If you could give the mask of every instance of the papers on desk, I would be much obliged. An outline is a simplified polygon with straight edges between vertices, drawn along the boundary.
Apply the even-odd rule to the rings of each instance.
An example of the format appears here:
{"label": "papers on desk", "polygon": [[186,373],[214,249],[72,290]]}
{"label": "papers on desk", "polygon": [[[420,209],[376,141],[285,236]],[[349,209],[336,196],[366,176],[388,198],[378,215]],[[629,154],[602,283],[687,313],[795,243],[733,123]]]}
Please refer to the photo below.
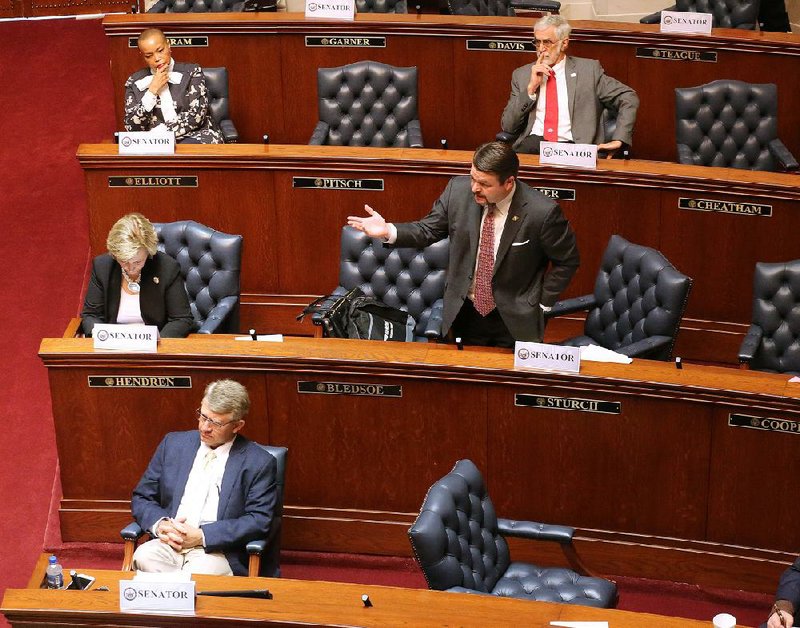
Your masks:
{"label": "papers on desk", "polygon": [[[268,334],[264,335],[256,335],[256,341],[263,342],[283,342],[283,334]],[[250,336],[236,336],[234,340],[241,341],[253,341],[253,338]]]}
{"label": "papers on desk", "polygon": [[796,376],[794,376],[788,380],[788,383],[800,383],[800,377]]}
{"label": "papers on desk", "polygon": [[628,364],[632,363],[632,358],[605,348],[595,345],[581,346],[581,360],[592,361],[615,363]]}
{"label": "papers on desk", "polygon": [[549,625],[565,628],[609,628],[609,623],[606,621],[552,621]]}

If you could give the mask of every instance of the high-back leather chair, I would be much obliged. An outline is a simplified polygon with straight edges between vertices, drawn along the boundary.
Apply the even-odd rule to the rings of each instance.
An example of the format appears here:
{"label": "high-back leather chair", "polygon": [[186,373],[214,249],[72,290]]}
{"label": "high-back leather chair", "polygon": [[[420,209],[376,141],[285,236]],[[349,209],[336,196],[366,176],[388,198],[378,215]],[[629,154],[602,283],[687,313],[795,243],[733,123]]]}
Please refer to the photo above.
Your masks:
{"label": "high-back leather chair", "polygon": [[219,126],[225,139],[226,143],[236,143],[239,138],[238,131],[230,118],[229,105],[228,72],[226,67],[203,68],[203,73],[209,93],[209,108],[212,116]]}
{"label": "high-back leather chair", "polygon": [[782,263],[756,263],[753,285],[752,323],[739,349],[739,359],[742,364],[758,370],[783,373],[800,374],[800,259]]}
{"label": "high-back leather chair", "polygon": [[[754,30],[757,23],[760,5],[760,0],[676,0],[676,4],[665,9],[667,11],[689,12],[712,13],[712,25],[716,28],[734,28],[750,30]],[[651,24],[659,23],[661,19],[661,11],[659,11],[641,18],[640,23]]]}
{"label": "high-back leather chair", "polygon": [[373,61],[361,61],[340,67],[318,69],[319,120],[309,142],[313,145],[321,145],[395,147],[423,147],[422,134],[418,118],[417,67],[396,67]]}
{"label": "high-back leather chair", "polygon": [[356,13],[386,13],[407,14],[407,0],[356,0]]}
{"label": "high-back leather chair", "polygon": [[[358,286],[368,296],[374,296],[386,304],[406,311],[414,317],[416,324],[414,335],[417,342],[441,338],[441,322],[443,306],[443,298],[449,252],[449,239],[442,240],[422,249],[385,247],[380,239],[373,239],[352,227],[344,226],[341,235],[339,285],[332,294],[339,296]],[[322,312],[318,312],[311,317],[315,324],[320,325]]]}
{"label": "high-back leather chair", "polygon": [[629,356],[666,360],[670,358],[692,283],[691,279],[677,270],[661,253],[652,248],[631,243],[618,235],[612,235],[603,256],[596,280],[593,294],[557,302],[547,316],[557,316],[588,309],[583,335],[567,339],[559,344],[571,346],[583,346],[594,344]]}
{"label": "high-back leather chair", "polygon": [[[616,584],[604,579],[588,576],[572,544],[574,528],[533,522],[498,519],[481,474],[472,461],[466,459],[457,462],[452,471],[433,485],[426,495],[419,515],[408,531],[412,548],[430,589],[456,592],[474,592],[535,601],[556,602],[607,608],[615,606],[617,599]],[[565,568],[547,568],[528,563],[512,562],[505,536],[558,543],[570,563],[581,573]]]}
{"label": "high-back leather chair", "polygon": [[553,0],[446,0],[447,10],[450,14],[459,15],[504,16],[514,17],[516,15],[515,8],[544,13],[558,14],[561,6],[560,2]]}
{"label": "high-back leather chair", "polygon": [[147,10],[147,13],[194,13],[217,12],[237,12],[243,10],[243,4],[242,0],[158,0],[151,8]]}
{"label": "high-back leather chair", "polygon": [[153,223],[159,239],[158,248],[178,261],[188,294],[191,309],[199,333],[235,333],[238,329],[242,236],[223,233],[194,221],[178,221],[170,223]]}
{"label": "high-back leather chair", "polygon": [[756,170],[797,170],[798,163],[778,137],[777,108],[777,88],[775,84],[752,84],[734,80],[718,80],[697,87],[675,88],[676,102],[676,137],[679,163],[695,165],[729,167]]}

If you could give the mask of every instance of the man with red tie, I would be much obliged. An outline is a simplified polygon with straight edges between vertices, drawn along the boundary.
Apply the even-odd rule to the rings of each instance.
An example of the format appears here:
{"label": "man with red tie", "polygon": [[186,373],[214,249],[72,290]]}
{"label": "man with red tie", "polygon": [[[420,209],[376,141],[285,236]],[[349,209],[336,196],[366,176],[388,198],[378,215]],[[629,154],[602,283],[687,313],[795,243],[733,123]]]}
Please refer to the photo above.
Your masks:
{"label": "man with red tie", "polygon": [[[512,76],[511,95],[502,115],[501,126],[504,132],[517,136],[513,146],[517,152],[538,154],[540,141],[554,141],[596,145],[610,156],[617,151],[632,144],[632,137],[639,100],[633,89],[606,75],[599,61],[566,55],[571,28],[567,20],[558,15],[549,15],[540,19],[533,27],[537,52],[536,61],[516,69]],[[616,126],[611,141],[606,142],[603,118],[604,108],[615,114]]]}

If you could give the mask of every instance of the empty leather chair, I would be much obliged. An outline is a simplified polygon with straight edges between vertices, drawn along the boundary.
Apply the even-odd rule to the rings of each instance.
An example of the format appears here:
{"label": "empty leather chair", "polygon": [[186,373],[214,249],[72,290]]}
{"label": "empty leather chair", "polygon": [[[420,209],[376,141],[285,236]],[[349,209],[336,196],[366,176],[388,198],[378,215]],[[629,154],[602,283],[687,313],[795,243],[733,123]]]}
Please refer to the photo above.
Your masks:
{"label": "empty leather chair", "polygon": [[[564,526],[497,518],[481,473],[471,460],[457,461],[452,471],[430,488],[425,498],[419,515],[408,531],[412,548],[430,589],[455,592],[480,593],[536,601],[554,602],[607,608],[616,606],[617,590],[613,582],[588,575],[572,543],[574,528]],[[512,562],[505,536],[558,543],[571,565],[581,573],[565,568],[547,568],[528,563]]]}
{"label": "empty leather chair", "polygon": [[179,221],[170,223],[153,223],[159,238],[158,248],[178,261],[181,269],[198,333],[234,333],[238,330],[242,236],[223,233],[194,221]]}
{"label": "empty leather chair", "polygon": [[515,8],[522,10],[558,14],[561,6],[560,2],[553,0],[447,0],[447,10],[450,14],[461,15],[504,16],[515,17]]}
{"label": "empty leather chair", "polygon": [[758,370],[800,375],[800,259],[782,263],[756,263],[753,285],[752,323],[739,349],[739,359],[742,364]]}
{"label": "empty leather chair", "polygon": [[236,143],[239,138],[238,132],[234,124],[230,119],[229,106],[228,72],[226,67],[207,68],[203,67],[202,71],[209,91],[209,108],[212,116],[219,126],[225,139],[225,143]]}
{"label": "empty leather chair", "polygon": [[217,12],[237,12],[243,10],[243,4],[242,0],[158,0],[146,13],[194,13]]}
{"label": "empty leather chair", "polygon": [[777,88],[775,84],[752,84],[734,80],[718,80],[698,87],[676,88],[676,137],[679,162],[687,164],[738,168],[756,170],[798,170],[798,162],[778,138],[777,107]]}
{"label": "empty leather chair", "polygon": [[407,0],[356,0],[356,13],[388,13],[407,14]]}
{"label": "empty leather chair", "polygon": [[365,146],[388,147],[423,147],[423,141],[417,110],[417,67],[396,67],[372,61],[362,61],[339,67],[318,69],[319,120],[308,143],[314,145]]}
{"label": "empty leather chair", "polygon": [[603,256],[596,280],[593,294],[557,302],[547,317],[553,317],[588,309],[583,335],[567,339],[559,344],[571,346],[585,346],[593,344],[633,357],[666,360],[670,358],[692,283],[691,279],[677,270],[661,253],[652,248],[631,243],[618,235],[612,235]]}
{"label": "empty leather chair", "polygon": [[[759,12],[760,0],[677,0],[675,5],[666,8],[667,11],[711,13],[713,17],[712,24],[714,28],[735,28],[751,30],[755,30]],[[659,11],[641,18],[640,22],[647,24],[656,24],[661,22],[661,11]]]}

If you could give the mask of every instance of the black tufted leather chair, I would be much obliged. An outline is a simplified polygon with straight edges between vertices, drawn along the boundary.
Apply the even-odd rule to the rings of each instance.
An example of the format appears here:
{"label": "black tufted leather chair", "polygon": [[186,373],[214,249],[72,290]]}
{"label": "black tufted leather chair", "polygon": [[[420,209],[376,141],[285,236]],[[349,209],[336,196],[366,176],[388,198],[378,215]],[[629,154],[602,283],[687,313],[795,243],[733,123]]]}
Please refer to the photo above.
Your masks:
{"label": "black tufted leather chair", "polygon": [[[282,532],[282,518],[284,498],[285,477],[288,452],[286,447],[258,444],[276,459],[276,485],[277,491],[275,507],[271,524],[266,538],[249,542],[246,546],[249,556],[248,577],[280,577],[280,552]],[[131,571],[133,555],[139,541],[146,533],[136,522],[132,522],[119,532],[124,542],[122,571]]]}
{"label": "black tufted leather chair", "polygon": [[158,248],[179,262],[187,291],[193,316],[198,327],[198,333],[235,333],[238,329],[242,236],[220,232],[194,221],[179,221],[170,223],[153,223],[159,238]]}
{"label": "black tufted leather chair", "polygon": [[735,80],[718,80],[698,87],[676,88],[676,137],[679,163],[687,164],[726,167],[756,170],[798,170],[798,163],[782,142],[777,137],[777,88],[775,84],[751,84]]}
{"label": "black tufted leather chair", "polygon": [[239,138],[238,132],[230,118],[229,109],[228,71],[224,66],[215,68],[202,68],[203,73],[209,93],[209,108],[212,116],[220,127],[226,143],[236,143]]}
{"label": "black tufted leather chair", "polygon": [[147,13],[194,13],[217,12],[238,12],[243,10],[243,0],[158,0],[151,8],[147,10]]}
{"label": "black tufted leather chair", "polygon": [[603,256],[596,280],[593,294],[557,302],[549,313],[548,318],[589,309],[584,326],[584,335],[571,338],[559,343],[570,346],[583,346],[595,344],[628,356],[666,360],[670,358],[691,287],[692,280],[675,269],[661,253],[651,248],[631,243],[618,235],[612,235]]}
{"label": "black tufted leather chair", "polygon": [[570,563],[583,574],[587,573],[572,544],[574,528],[533,522],[498,519],[480,471],[472,461],[465,459],[457,462],[452,471],[429,489],[417,518],[408,531],[412,549],[430,588],[455,592],[479,593],[537,601],[556,602],[607,608],[616,606],[617,592],[615,584],[605,579],[583,575],[567,568],[543,568],[529,563],[511,562],[506,536],[559,543]]}
{"label": "black tufted leather chair", "polygon": [[356,0],[356,13],[388,13],[407,14],[407,0]]}
{"label": "black tufted leather chair", "polygon": [[[416,321],[415,336],[416,342],[441,338],[441,323],[444,290],[449,251],[449,239],[442,240],[423,249],[385,247],[379,239],[373,239],[352,227],[344,226],[341,236],[339,285],[332,294],[339,296],[358,286],[366,295],[376,297],[388,305],[402,309],[410,313]],[[321,326],[321,312],[311,316],[314,323]]]}
{"label": "black tufted leather chair", "polygon": [[362,61],[339,67],[318,69],[319,121],[314,130],[309,143],[313,145],[321,145],[395,147],[423,147],[423,141],[417,110],[417,67],[400,68],[373,61]]}
{"label": "black tufted leather chair", "polygon": [[[720,28],[733,28],[755,30],[759,12],[760,0],[677,0],[675,5],[663,9],[669,11],[711,13],[713,17],[712,22],[713,27]],[[661,10],[641,18],[640,22],[646,24],[656,24],[661,22]]]}
{"label": "black tufted leather chair", "polygon": [[757,263],[754,273],[752,323],[740,347],[739,358],[742,364],[758,370],[800,375],[800,259],[784,263]]}
{"label": "black tufted leather chair", "polygon": [[558,14],[561,6],[560,2],[553,0],[447,0],[447,9],[450,14],[459,15],[504,16],[515,17],[515,8],[530,11]]}

